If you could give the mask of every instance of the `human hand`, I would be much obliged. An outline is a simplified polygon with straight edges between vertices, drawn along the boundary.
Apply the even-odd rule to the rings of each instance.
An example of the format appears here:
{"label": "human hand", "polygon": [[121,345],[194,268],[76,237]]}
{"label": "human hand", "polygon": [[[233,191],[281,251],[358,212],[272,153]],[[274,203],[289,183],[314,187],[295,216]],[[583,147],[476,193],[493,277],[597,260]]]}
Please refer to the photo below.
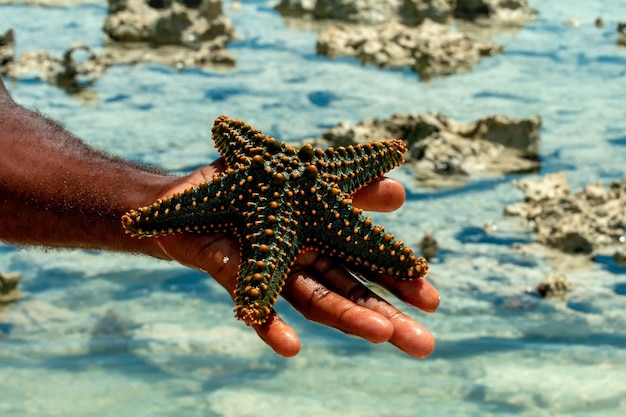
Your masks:
{"label": "human hand", "polygon": [[[288,302],[308,319],[337,329],[345,333],[361,337],[373,343],[389,342],[411,356],[422,358],[430,354],[434,348],[434,339],[426,329],[377,295],[343,268],[339,261],[312,250],[300,254],[291,269],[281,294]],[[240,247],[238,242],[230,236],[219,234],[201,235],[189,234],[157,236],[159,244],[168,256],[182,264],[208,273],[233,296],[236,287],[240,257]],[[384,287],[403,301],[428,312],[435,311],[439,303],[439,296],[435,288],[424,279],[406,280],[397,280],[385,274],[366,272],[364,276],[370,281]],[[383,212],[395,210],[404,202],[405,195],[403,186],[395,180],[384,178],[362,189],[354,195],[353,204],[363,209]],[[300,342],[294,330],[272,309],[268,320],[263,325],[253,325],[258,335],[280,355],[290,358],[300,351]],[[223,170],[223,162],[219,160],[177,181],[162,198],[213,178],[213,174]]]}

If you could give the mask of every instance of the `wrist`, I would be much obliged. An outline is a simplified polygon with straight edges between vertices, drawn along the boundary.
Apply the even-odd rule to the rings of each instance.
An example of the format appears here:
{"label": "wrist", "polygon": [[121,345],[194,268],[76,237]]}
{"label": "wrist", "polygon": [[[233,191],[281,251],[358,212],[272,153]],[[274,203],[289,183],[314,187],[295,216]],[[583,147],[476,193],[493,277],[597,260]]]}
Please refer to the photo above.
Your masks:
{"label": "wrist", "polygon": [[165,259],[170,258],[153,239],[136,239],[125,233],[121,223],[122,216],[131,209],[151,204],[175,186],[179,179],[108,155],[90,147],[67,131],[58,123],[38,113],[15,104],[0,80],[0,171],[0,240],[22,245],[40,245],[57,248],[84,248],[139,253]]}

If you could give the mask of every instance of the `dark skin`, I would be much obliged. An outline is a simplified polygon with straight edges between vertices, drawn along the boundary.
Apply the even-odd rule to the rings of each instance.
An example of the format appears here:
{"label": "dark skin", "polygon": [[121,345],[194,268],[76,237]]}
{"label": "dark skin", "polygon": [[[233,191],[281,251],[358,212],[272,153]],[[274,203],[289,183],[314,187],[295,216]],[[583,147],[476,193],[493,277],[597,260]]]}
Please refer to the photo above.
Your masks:
{"label": "dark skin", "polygon": [[[90,148],[55,122],[14,102],[0,78],[0,240],[16,245],[37,245],[55,248],[76,248],[106,250],[139,254],[172,261],[209,273],[231,296],[235,290],[240,254],[239,242],[221,234],[196,235],[185,234],[142,239],[133,238],[126,234],[121,225],[121,216],[130,209],[140,207],[211,178],[223,168],[222,160],[218,160],[184,177],[171,176],[108,155]],[[291,271],[281,295],[308,319],[375,343],[389,342],[413,357],[422,358],[430,354],[434,348],[434,338],[424,327],[378,296],[348,273],[339,262],[314,251],[308,251],[300,255]],[[439,303],[439,296],[435,288],[425,280],[397,281],[385,274],[366,273],[367,279],[382,286],[406,303],[428,312],[435,311]],[[395,180],[384,178],[364,188],[354,195],[354,205],[367,210],[383,212],[395,210],[405,201],[404,187]],[[294,330],[273,310],[266,324],[253,326],[260,338],[279,354],[289,358],[300,351],[300,342]]]}

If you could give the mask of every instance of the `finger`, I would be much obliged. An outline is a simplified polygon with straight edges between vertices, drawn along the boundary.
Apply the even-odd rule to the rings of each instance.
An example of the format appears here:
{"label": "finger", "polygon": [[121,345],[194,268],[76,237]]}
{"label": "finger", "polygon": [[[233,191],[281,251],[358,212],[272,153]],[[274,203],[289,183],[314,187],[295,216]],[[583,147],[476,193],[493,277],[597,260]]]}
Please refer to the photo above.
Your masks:
{"label": "finger", "polygon": [[182,193],[187,187],[197,187],[200,183],[213,181],[213,175],[220,172],[225,169],[225,164],[223,158],[219,158],[209,164],[198,169],[189,174],[179,178],[175,181],[173,183],[170,188],[163,193],[159,198],[169,198],[176,192]]}
{"label": "finger", "polygon": [[226,164],[224,158],[220,157],[204,167],[199,170],[202,174],[205,180],[211,180],[214,173],[223,172],[226,168]]}
{"label": "finger", "polygon": [[440,303],[440,296],[435,287],[424,278],[420,278],[411,280],[399,280],[387,274],[378,274],[377,276],[367,279],[373,282],[377,283],[403,301],[427,312],[435,312]]}
{"label": "finger", "polygon": [[347,298],[358,305],[378,314],[386,319],[392,327],[393,331],[388,340],[392,344],[408,354],[417,358],[424,358],[434,351],[434,338],[423,326],[410,318],[366,287],[341,267],[334,265],[328,259],[314,263],[317,275],[321,276],[324,283],[331,289],[340,294],[344,294]]}
{"label": "finger", "polygon": [[295,331],[281,319],[279,315],[272,310],[267,321],[263,324],[253,326],[260,338],[267,344],[278,354],[284,357],[292,357],[298,354],[301,348],[300,341]]}
{"label": "finger", "polygon": [[435,340],[428,330],[392,305],[381,298],[370,298],[367,307],[380,314],[392,323],[394,330],[389,342],[404,352],[416,358],[425,358],[433,352],[435,345]]}
{"label": "finger", "polygon": [[[168,255],[182,264],[207,273],[221,285],[232,296],[237,285],[237,279],[239,267],[240,250],[237,242],[220,234],[208,235],[198,235],[186,234],[182,235],[161,236],[156,238],[164,250]],[[289,326],[272,310],[268,321],[262,325],[253,326],[260,338],[264,341],[277,353],[285,357],[295,356],[300,350],[300,342],[295,331]]]}
{"label": "finger", "polygon": [[307,319],[334,328],[348,334],[357,336],[374,343],[381,343],[389,340],[393,333],[393,327],[385,318],[365,307],[360,306],[336,293],[331,291],[304,271],[299,271],[289,276],[282,293],[283,297]]}
{"label": "finger", "polygon": [[210,275],[227,290],[234,291],[240,260],[240,249],[236,241],[221,234],[200,235],[184,233],[186,234],[167,235],[155,237],[163,249],[169,256],[185,266],[200,270]]}
{"label": "finger", "polygon": [[440,297],[438,292],[434,286],[425,278],[407,279],[400,279],[391,275],[372,271],[368,268],[362,267],[356,267],[353,270],[366,281],[376,284],[390,292],[404,302],[419,308],[424,311],[429,312],[435,312],[440,303]]}
{"label": "finger", "polygon": [[397,209],[405,202],[406,193],[403,185],[395,179],[384,177],[381,179],[371,183],[357,192],[353,197],[353,204],[358,207],[368,211],[389,212]]}

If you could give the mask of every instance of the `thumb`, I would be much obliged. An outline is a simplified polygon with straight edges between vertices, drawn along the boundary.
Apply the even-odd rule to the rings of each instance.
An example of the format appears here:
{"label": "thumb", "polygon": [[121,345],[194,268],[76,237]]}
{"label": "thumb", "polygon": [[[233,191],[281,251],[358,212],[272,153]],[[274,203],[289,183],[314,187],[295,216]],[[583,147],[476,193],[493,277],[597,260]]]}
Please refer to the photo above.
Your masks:
{"label": "thumb", "polygon": [[186,234],[166,235],[156,237],[158,244],[169,257],[181,264],[208,274],[232,294],[237,286],[237,277],[240,261],[240,249],[236,242],[232,239],[220,234],[202,235]]}

